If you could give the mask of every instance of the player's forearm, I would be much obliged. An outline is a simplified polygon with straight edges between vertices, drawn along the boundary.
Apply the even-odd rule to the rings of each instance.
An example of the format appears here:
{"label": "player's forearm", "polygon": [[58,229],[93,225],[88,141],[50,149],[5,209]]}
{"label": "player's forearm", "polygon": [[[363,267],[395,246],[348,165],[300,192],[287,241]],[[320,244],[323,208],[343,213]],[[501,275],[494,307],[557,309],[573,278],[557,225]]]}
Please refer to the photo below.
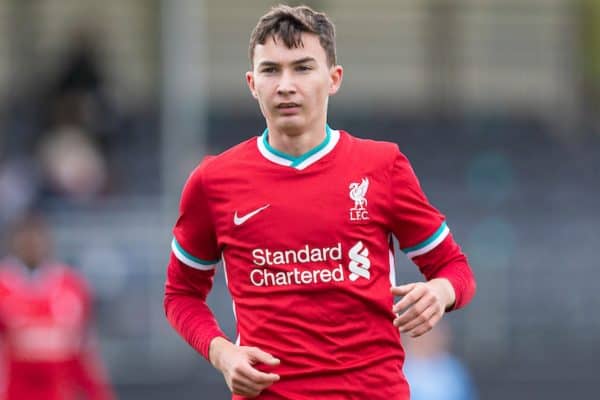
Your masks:
{"label": "player's forearm", "polygon": [[455,303],[456,296],[455,291],[453,286],[447,279],[443,278],[435,278],[427,282],[427,283],[434,291],[440,300],[446,310],[452,309]]}
{"label": "player's forearm", "polygon": [[451,235],[447,235],[449,236],[434,250],[424,255],[418,257],[415,261],[428,281],[436,279],[443,279],[450,283],[454,292],[454,299],[453,304],[447,310],[455,310],[466,306],[474,296],[476,291],[476,283],[474,275],[468,263],[467,259],[453,239]]}
{"label": "player's forearm", "polygon": [[440,269],[436,275],[436,279],[443,279],[448,281],[454,289],[455,295],[455,302],[449,310],[454,310],[459,309],[467,305],[475,295],[476,289],[476,282],[470,267],[466,261],[458,261],[451,263]]}
{"label": "player's forearm", "polygon": [[210,360],[209,349],[211,341],[216,337],[225,337],[216,320],[212,312],[206,303],[197,299],[184,296],[165,296],[165,309],[167,318],[175,330],[197,351],[208,360]]}
{"label": "player's forearm", "polygon": [[216,369],[221,370],[222,368],[222,355],[229,347],[234,346],[230,341],[223,337],[218,336],[213,338],[210,342],[209,347],[209,356],[208,360]]}
{"label": "player's forearm", "polygon": [[[212,273],[204,271],[193,270],[182,264],[172,256],[167,272],[167,280],[165,288],[164,307],[167,318],[176,331],[197,351],[207,359],[209,359],[209,347],[213,338],[220,336],[225,337],[206,301],[206,297],[212,285]],[[189,275],[193,274],[193,280]]]}
{"label": "player's forearm", "polygon": [[95,400],[114,400],[115,397],[107,375],[102,364],[99,354],[93,345],[88,344],[70,364],[70,370],[73,381],[79,386],[84,394],[86,399]]}

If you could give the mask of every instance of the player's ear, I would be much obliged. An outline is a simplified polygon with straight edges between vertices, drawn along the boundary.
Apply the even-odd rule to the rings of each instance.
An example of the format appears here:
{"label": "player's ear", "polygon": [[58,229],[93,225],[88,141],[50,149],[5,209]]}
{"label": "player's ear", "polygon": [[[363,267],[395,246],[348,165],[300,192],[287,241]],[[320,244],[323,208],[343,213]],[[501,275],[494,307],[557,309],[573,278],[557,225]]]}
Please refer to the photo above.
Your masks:
{"label": "player's ear", "polygon": [[250,91],[252,95],[255,99],[257,99],[257,95],[255,89],[254,78],[253,73],[252,71],[248,71],[247,73],[246,71],[246,80]]}
{"label": "player's ear", "polygon": [[330,77],[329,75],[330,80],[329,95],[333,95],[337,93],[341,85],[343,77],[343,69],[341,65],[335,65],[330,68]]}

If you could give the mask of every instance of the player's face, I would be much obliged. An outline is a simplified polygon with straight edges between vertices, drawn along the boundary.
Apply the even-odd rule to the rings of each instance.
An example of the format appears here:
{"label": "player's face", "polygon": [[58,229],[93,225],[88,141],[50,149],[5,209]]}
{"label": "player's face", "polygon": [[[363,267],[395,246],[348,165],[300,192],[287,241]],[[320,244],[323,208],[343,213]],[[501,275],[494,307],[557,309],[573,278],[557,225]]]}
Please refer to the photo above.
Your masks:
{"label": "player's face", "polygon": [[287,134],[296,135],[325,125],[326,119],[328,97],[336,93],[341,85],[343,71],[341,66],[329,66],[325,52],[316,35],[303,33],[302,38],[303,46],[289,49],[280,38],[276,41],[271,38],[266,41],[264,45],[257,45],[254,54],[254,68],[245,75],[252,94],[256,98],[269,126]]}
{"label": "player's face", "polygon": [[46,260],[51,251],[51,240],[46,226],[42,222],[34,221],[25,226],[20,227],[18,231],[14,233],[12,244],[12,250],[15,256],[29,266],[33,268],[37,267]]}

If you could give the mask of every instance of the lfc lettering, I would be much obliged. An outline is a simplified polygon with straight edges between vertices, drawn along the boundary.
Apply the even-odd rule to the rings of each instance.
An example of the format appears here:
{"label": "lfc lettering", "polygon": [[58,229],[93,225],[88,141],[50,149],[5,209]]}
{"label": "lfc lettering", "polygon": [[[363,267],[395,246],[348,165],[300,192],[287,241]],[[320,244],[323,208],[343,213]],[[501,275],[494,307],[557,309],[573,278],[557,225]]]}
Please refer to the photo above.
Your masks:
{"label": "lfc lettering", "polygon": [[364,209],[356,209],[352,208],[354,209],[350,209],[350,220],[353,221],[369,220],[368,214],[368,211]]}

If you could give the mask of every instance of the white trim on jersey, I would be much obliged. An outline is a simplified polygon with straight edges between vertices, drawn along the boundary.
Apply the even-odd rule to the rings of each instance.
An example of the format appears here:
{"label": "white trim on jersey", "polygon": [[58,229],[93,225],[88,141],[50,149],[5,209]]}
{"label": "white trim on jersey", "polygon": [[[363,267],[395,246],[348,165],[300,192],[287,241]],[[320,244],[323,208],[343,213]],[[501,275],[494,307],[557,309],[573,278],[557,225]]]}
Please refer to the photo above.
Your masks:
{"label": "white trim on jersey", "polygon": [[394,242],[393,235],[390,233],[388,240],[388,242],[390,247],[388,251],[389,252],[390,272],[390,283],[392,286],[396,286],[396,259],[394,251]]}
{"label": "white trim on jersey", "polygon": [[257,142],[258,148],[261,154],[270,161],[280,165],[286,166],[290,166],[294,162],[292,161],[279,156],[269,151],[266,147],[263,141],[262,136],[257,136]]}
{"label": "white trim on jersey", "polygon": [[445,222],[444,222],[436,232],[427,240],[420,245],[414,247],[410,249],[405,250],[407,256],[412,259],[417,256],[427,253],[432,250],[440,244],[448,235],[450,231],[448,227]]}
{"label": "white trim on jersey", "polygon": [[183,263],[187,266],[196,269],[204,271],[209,271],[215,269],[217,263],[202,263],[198,261],[191,258],[191,254],[189,257],[174,238],[171,244],[171,248],[176,257]]}
{"label": "white trim on jersey", "polygon": [[305,158],[303,157],[305,156],[295,157],[288,156],[282,153],[277,154],[275,149],[270,149],[266,140],[267,131],[262,135],[257,137],[257,146],[259,151],[265,158],[274,163],[284,166],[290,167],[298,170],[302,170],[315,163],[331,152],[335,147],[339,140],[340,136],[340,132],[337,130],[331,130],[327,127],[328,136],[326,139],[327,143],[320,149],[313,154],[306,154],[309,156]]}
{"label": "white trim on jersey", "polygon": [[394,238],[395,236],[391,233],[390,232],[388,236],[389,256],[389,276],[391,287],[396,286],[395,260],[395,247]]}
{"label": "white trim on jersey", "polygon": [[[224,254],[222,254],[221,257],[223,269],[225,277],[226,288],[227,287],[229,291],[228,277],[227,270],[227,262],[226,262]],[[232,300],[232,309],[234,318],[237,324],[237,317],[235,301]],[[240,336],[238,331],[238,334],[236,338],[235,344],[239,346],[240,344]]]}
{"label": "white trim on jersey", "polygon": [[298,164],[295,168],[299,170],[302,170],[309,166],[313,164],[317,161],[322,158],[333,150],[339,140],[340,134],[338,130],[332,130],[329,142],[322,150],[316,153],[309,157],[305,160]]}
{"label": "white trim on jersey", "polygon": [[395,262],[395,258],[394,253],[392,249],[389,249],[389,267],[390,265],[389,277],[391,286],[396,286]]}

